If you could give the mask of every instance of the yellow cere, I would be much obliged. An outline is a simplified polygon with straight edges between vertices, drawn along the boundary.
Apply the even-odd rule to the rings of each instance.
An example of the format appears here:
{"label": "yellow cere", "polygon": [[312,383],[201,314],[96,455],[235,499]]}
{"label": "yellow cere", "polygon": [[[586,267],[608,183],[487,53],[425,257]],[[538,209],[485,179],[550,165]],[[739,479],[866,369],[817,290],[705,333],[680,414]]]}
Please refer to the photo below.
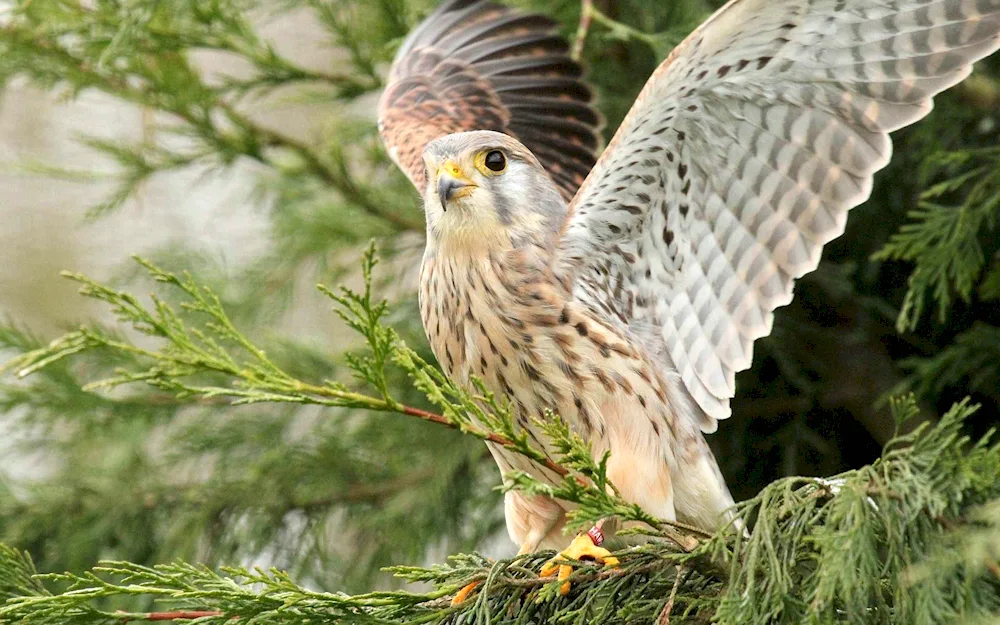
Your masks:
{"label": "yellow cere", "polygon": [[462,170],[453,160],[449,159],[440,166],[437,173],[439,178],[442,173],[446,173],[457,180],[465,182],[471,182]]}

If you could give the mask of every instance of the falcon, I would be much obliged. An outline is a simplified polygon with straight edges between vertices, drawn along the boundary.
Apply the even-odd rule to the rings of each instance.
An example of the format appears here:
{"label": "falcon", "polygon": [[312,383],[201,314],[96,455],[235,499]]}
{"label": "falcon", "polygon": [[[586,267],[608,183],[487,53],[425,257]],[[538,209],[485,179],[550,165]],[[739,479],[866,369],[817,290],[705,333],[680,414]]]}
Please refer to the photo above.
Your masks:
{"label": "falcon", "polygon": [[[791,302],[794,280],[817,268],[824,245],[843,233],[848,210],[869,198],[874,173],[889,163],[890,132],[919,120],[931,110],[933,96],[970,75],[971,64],[1000,48],[1000,0],[732,0],[697,28],[657,68],[598,160],[600,117],[593,109],[591,92],[551,20],[480,0],[451,0],[437,9],[402,43],[379,106],[379,128],[390,155],[423,195],[427,229],[419,292],[422,320],[433,352],[451,380],[470,387],[474,377],[511,405],[518,424],[544,448],[535,420],[557,413],[600,455],[609,450],[608,476],[623,498],[662,518],[713,530],[732,520],[732,498],[704,436],[730,415],[735,373],[750,367],[754,340],[770,333],[775,309]],[[511,491],[504,496],[508,532],[523,552],[564,547],[565,502]],[[518,470],[555,482],[558,475],[504,448],[489,446],[503,474]],[[595,531],[576,538],[564,555],[613,562]]]}

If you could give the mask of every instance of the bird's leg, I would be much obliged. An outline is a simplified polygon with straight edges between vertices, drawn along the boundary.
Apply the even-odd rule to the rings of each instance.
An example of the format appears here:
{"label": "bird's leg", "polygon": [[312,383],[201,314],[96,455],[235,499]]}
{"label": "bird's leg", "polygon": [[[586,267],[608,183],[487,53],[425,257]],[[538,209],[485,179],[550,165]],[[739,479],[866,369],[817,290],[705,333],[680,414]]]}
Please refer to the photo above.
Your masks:
{"label": "bird's leg", "polygon": [[602,529],[604,523],[603,519],[595,524],[588,532],[579,534],[566,549],[548,562],[540,571],[540,575],[544,577],[557,573],[557,579],[562,582],[560,589],[560,595],[567,595],[570,589],[570,583],[568,579],[572,572],[572,565],[566,564],[565,560],[590,560],[603,563],[607,567],[617,567],[619,563],[617,558],[612,555],[610,551],[602,547],[604,536]]}
{"label": "bird's leg", "polygon": [[453,607],[457,606],[464,602],[468,597],[482,582],[477,580],[466,585],[458,591],[452,599],[450,605]]}
{"label": "bird's leg", "polygon": [[[559,519],[555,519],[548,523],[538,526],[534,526],[529,530],[522,543],[517,554],[519,556],[535,552],[541,542]],[[465,601],[468,597],[481,583],[481,581],[475,581],[468,584],[458,591],[451,601],[451,605],[455,606]]]}

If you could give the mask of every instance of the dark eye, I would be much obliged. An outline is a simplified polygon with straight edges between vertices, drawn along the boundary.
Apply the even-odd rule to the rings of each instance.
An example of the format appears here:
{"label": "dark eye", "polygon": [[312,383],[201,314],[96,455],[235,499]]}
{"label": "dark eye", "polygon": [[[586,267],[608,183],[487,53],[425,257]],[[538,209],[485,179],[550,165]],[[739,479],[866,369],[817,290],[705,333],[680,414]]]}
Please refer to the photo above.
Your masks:
{"label": "dark eye", "polygon": [[486,154],[484,162],[485,166],[492,171],[496,172],[500,172],[504,170],[506,166],[506,157],[500,150],[493,150]]}

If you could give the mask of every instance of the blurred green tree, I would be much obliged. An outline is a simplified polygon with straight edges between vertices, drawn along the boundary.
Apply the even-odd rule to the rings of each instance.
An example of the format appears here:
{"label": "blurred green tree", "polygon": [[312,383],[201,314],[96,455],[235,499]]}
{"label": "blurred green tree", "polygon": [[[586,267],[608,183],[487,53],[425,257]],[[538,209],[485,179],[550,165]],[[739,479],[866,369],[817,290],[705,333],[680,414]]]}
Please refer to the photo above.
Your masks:
{"label": "blurred green tree", "polygon": [[[0,20],[0,86],[20,77],[72,96],[93,89],[160,114],[154,137],[131,144],[84,137],[89,146],[118,163],[117,189],[100,205],[78,207],[96,218],[121,208],[145,181],[161,172],[186,168],[219,170],[247,160],[260,164],[258,203],[269,211],[271,248],[250,267],[234,272],[176,247],[155,254],[156,276],[172,285],[187,284],[180,272],[197,267],[193,283],[210,285],[245,344],[229,342],[214,362],[171,362],[192,379],[179,387],[149,346],[123,327],[93,327],[46,352],[49,337],[34,336],[15,320],[0,327],[0,353],[37,368],[30,377],[0,382],[0,420],[18,442],[12,453],[47,457],[46,474],[0,478],[0,541],[28,551],[41,571],[84,570],[103,558],[143,565],[179,559],[213,564],[266,562],[313,586],[354,592],[394,583],[379,570],[389,564],[419,564],[449,553],[483,547],[504,533],[496,469],[480,441],[417,419],[371,411],[432,405],[404,366],[365,376],[388,362],[369,326],[374,362],[331,353],[271,330],[288,312],[295,284],[351,278],[365,243],[374,237],[392,270],[375,275],[375,289],[393,297],[385,318],[418,358],[430,360],[414,304],[414,285],[390,278],[414,262],[424,227],[418,198],[381,149],[372,117],[365,112],[401,39],[434,5],[430,0],[134,0],[15,0]],[[877,178],[871,200],[853,211],[845,235],[827,247],[820,269],[798,283],[794,304],[779,310],[772,336],[758,342],[754,367],[738,376],[734,415],[711,440],[737,500],[751,498],[779,476],[837,474],[872,462],[897,431],[887,394],[915,391],[925,419],[935,421],[966,394],[981,408],[960,420],[965,432],[978,437],[996,421],[1000,401],[1000,241],[995,228],[1000,202],[1000,59],[982,61],[970,79],[936,99],[936,110],[921,123],[895,135],[895,159]],[[580,48],[611,135],[657,62],[720,3],[698,0],[597,2]],[[303,10],[329,34],[329,46],[344,57],[337,67],[316,70],[278,52],[257,27],[276,13]],[[290,89],[327,118],[308,143],[263,120],[257,112]],[[85,281],[86,294],[108,301],[121,317],[185,353],[203,338],[143,320],[135,298]],[[260,386],[269,375],[353,394],[374,381],[377,406],[293,388]],[[560,20],[568,37],[577,37],[581,6],[574,0],[519,2]],[[220,51],[252,69],[232,76],[206,76],[191,54],[198,50]],[[143,310],[155,315],[191,299],[193,292],[174,288]],[[146,291],[148,273],[123,267],[121,280]],[[264,349],[271,372],[257,370],[256,349]],[[86,383],[108,379],[141,384],[88,387]],[[41,362],[31,354],[67,355],[75,357]],[[971,500],[988,501],[981,488]],[[975,470],[996,471],[987,461]]]}

